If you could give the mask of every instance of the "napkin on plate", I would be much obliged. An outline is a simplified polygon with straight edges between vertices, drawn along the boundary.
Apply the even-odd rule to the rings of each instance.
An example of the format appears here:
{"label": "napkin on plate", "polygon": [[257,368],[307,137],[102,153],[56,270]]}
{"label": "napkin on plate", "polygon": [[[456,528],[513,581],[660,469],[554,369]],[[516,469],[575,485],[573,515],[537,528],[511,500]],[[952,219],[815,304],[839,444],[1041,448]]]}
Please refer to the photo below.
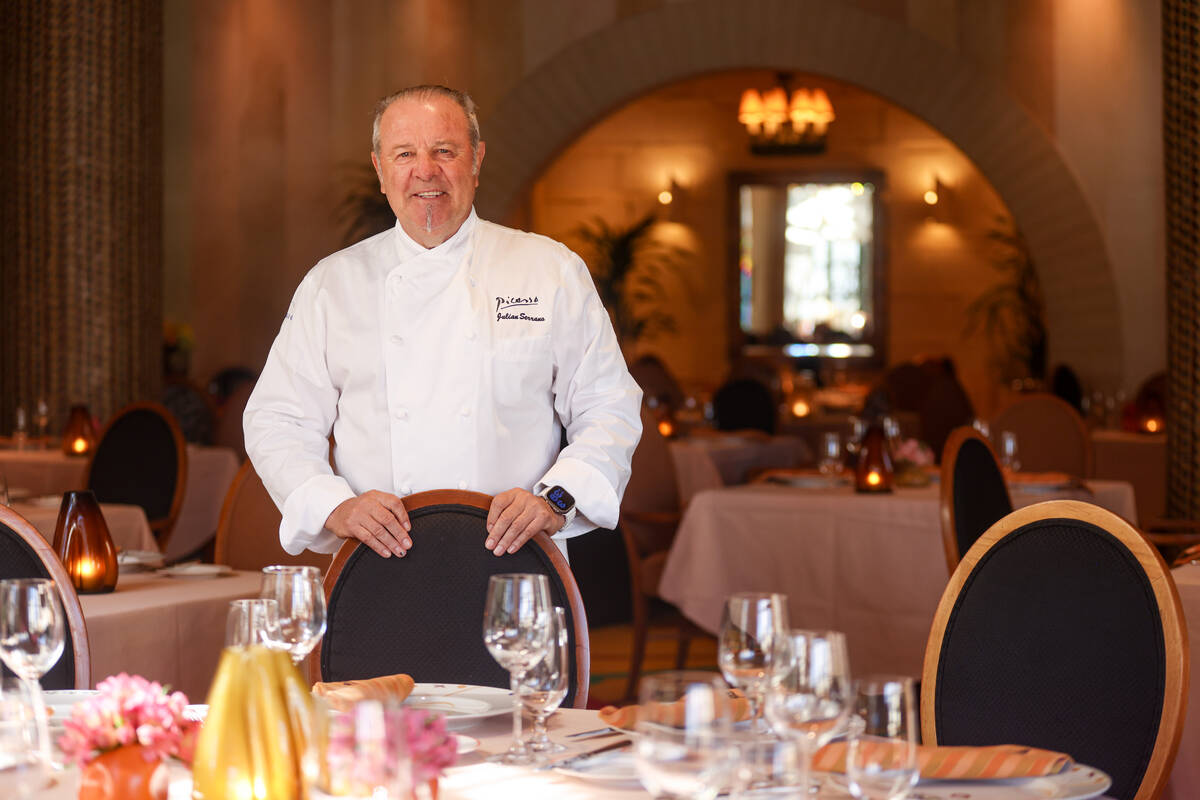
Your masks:
{"label": "napkin on plate", "polygon": [[[1062,753],[1015,745],[997,745],[984,747],[940,747],[918,746],[918,759],[921,778],[947,780],[989,780],[1045,776],[1060,773],[1074,763],[1071,757]],[[819,771],[845,773],[848,743],[843,740],[824,745],[814,756],[813,768]]]}
{"label": "napkin on plate", "polygon": [[408,674],[396,674],[367,679],[336,682],[317,682],[312,686],[313,696],[322,697],[334,710],[347,711],[359,700],[389,700],[402,701],[410,695],[415,685],[414,681]]}
{"label": "napkin on plate", "polygon": [[[609,705],[604,707],[598,712],[601,720],[609,726],[632,730],[637,722],[639,706],[635,705],[618,707]],[[735,722],[749,719],[750,713],[750,707],[749,702],[743,693],[736,689],[730,689],[729,694],[732,704]],[[683,704],[681,699],[668,705],[672,708],[672,717],[682,724],[683,716]]]}

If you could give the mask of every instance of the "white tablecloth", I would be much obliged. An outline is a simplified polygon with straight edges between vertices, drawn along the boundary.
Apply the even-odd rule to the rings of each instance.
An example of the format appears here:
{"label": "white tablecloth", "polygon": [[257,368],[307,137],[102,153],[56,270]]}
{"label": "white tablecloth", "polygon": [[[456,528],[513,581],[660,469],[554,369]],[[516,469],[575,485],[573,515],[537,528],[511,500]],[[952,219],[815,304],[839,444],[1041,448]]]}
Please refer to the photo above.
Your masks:
{"label": "white tablecloth", "polygon": [[5,448],[0,450],[0,475],[5,476],[9,489],[24,489],[31,495],[60,494],[65,491],[83,488],[83,480],[88,458],[80,456],[67,456],[58,449],[34,449],[18,450]]}
{"label": "white tablecloth", "polygon": [[1162,800],[1192,800],[1200,796],[1200,563],[1177,568],[1172,571],[1180,597],[1186,620],[1191,651],[1189,700],[1185,717],[1185,725],[1173,771]]}
{"label": "white tablecloth", "polygon": [[[157,551],[158,547],[142,507],[132,505],[103,503],[100,508],[116,548],[123,550]],[[34,526],[49,543],[53,542],[59,511],[58,505],[35,504],[26,502],[14,502],[10,507]]]}
{"label": "white tablecloth", "polygon": [[804,441],[794,436],[753,437],[734,433],[714,433],[670,441],[670,451],[675,469],[681,504],[686,505],[696,493],[703,490],[744,483],[753,470],[767,468],[790,468],[812,461],[812,455]]}

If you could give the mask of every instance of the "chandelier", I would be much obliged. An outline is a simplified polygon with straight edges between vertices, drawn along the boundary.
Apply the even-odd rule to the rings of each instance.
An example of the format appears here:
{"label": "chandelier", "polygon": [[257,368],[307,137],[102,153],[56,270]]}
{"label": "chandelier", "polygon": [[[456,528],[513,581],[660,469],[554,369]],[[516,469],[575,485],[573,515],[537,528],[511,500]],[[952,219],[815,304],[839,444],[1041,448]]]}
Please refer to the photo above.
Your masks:
{"label": "chandelier", "polygon": [[749,88],[743,92],[738,112],[738,121],[746,127],[751,139],[751,151],[761,155],[823,152],[825,146],[825,138],[828,126],[835,118],[833,107],[825,91],[819,88],[813,89],[800,88],[789,94],[790,75],[779,73],[777,85],[760,94],[757,89]]}

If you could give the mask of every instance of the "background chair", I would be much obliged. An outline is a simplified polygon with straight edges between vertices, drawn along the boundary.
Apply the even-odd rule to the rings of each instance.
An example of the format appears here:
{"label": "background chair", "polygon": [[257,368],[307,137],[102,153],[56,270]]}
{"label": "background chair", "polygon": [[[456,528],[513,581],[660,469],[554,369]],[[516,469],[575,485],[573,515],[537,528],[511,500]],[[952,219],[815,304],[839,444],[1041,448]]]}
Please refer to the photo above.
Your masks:
{"label": "background chair", "polygon": [[769,434],[774,434],[777,421],[776,403],[770,388],[758,380],[751,378],[739,378],[728,381],[718,388],[713,398],[713,409],[717,428],[726,431],[752,429],[759,430]]}
{"label": "background chair", "polygon": [[104,430],[88,464],[86,484],[102,503],[122,503],[142,506],[160,547],[164,552],[182,503],[187,480],[187,450],[181,430],[169,411],[157,404],[141,403],[128,406],[117,413]]}
{"label": "background chair", "polygon": [[971,426],[953,429],[946,442],[941,462],[940,509],[944,547],[949,573],[953,572],[961,557],[990,526],[1012,511],[1013,507],[1003,476],[989,442]]}
{"label": "background chair", "polygon": [[237,569],[256,570],[276,564],[317,566],[324,572],[330,564],[332,555],[306,551],[294,557],[282,548],[279,538],[281,515],[251,463],[246,461],[235,476],[225,497],[215,537],[214,563],[226,564]]}
{"label": "background chair", "polygon": [[310,663],[314,680],[338,681],[405,672],[418,682],[460,683],[508,688],[510,675],[490,655],[483,644],[482,625],[488,580],[494,574],[521,572],[546,574],[550,579],[552,604],[565,608],[572,656],[566,705],[585,708],[590,671],[590,653],[587,622],[578,588],[562,553],[548,536],[539,533],[515,553],[497,557],[483,547],[490,496],[474,492],[448,491],[419,492],[403,499],[412,525],[413,548],[402,558],[383,558],[358,541],[347,541],[336,554],[324,580],[328,609],[327,630]]}
{"label": "background chair", "polygon": [[[27,578],[44,578],[53,580],[58,590],[65,617],[65,640],[63,656],[41,679],[41,685],[47,689],[91,689],[90,646],[86,627],[77,594],[61,562],[38,531],[26,520],[7,506],[0,505],[0,579]],[[3,674],[10,674],[5,666]]]}
{"label": "background chair", "polygon": [[209,445],[213,444],[217,415],[216,406],[206,392],[185,378],[179,377],[169,377],[164,380],[162,395],[162,404],[172,415],[178,423],[186,441],[190,443]]}
{"label": "background chair", "polygon": [[921,705],[923,742],[933,745],[1021,744],[1069,753],[1077,762],[1102,769],[1114,779],[1107,795],[1122,800],[1146,800],[1157,797],[1169,775],[1182,730],[1187,688],[1188,650],[1180,599],[1161,558],[1133,527],[1113,513],[1078,501],[1051,501],[1016,510],[988,530],[965,555],[951,577],[937,609],[925,655]]}
{"label": "background chair", "polygon": [[999,414],[990,425],[993,436],[999,437],[1006,430],[1016,434],[1018,445],[1018,456],[1021,470],[1032,472],[1060,471],[1076,477],[1084,478],[1092,476],[1093,464],[1092,444],[1084,420],[1068,403],[1049,393],[1037,392],[1022,395]]}

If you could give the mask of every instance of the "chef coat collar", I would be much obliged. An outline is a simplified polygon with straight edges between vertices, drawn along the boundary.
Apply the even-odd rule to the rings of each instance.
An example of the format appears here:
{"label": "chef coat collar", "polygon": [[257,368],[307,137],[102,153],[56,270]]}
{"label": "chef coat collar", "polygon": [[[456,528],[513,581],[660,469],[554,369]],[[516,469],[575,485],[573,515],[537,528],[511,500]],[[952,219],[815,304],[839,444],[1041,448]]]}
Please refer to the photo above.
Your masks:
{"label": "chef coat collar", "polygon": [[404,230],[398,220],[395,226],[395,235],[396,248],[401,264],[420,256],[427,256],[457,264],[461,261],[470,242],[477,219],[476,213],[473,207],[458,230],[446,241],[432,248],[427,248],[413,240]]}

